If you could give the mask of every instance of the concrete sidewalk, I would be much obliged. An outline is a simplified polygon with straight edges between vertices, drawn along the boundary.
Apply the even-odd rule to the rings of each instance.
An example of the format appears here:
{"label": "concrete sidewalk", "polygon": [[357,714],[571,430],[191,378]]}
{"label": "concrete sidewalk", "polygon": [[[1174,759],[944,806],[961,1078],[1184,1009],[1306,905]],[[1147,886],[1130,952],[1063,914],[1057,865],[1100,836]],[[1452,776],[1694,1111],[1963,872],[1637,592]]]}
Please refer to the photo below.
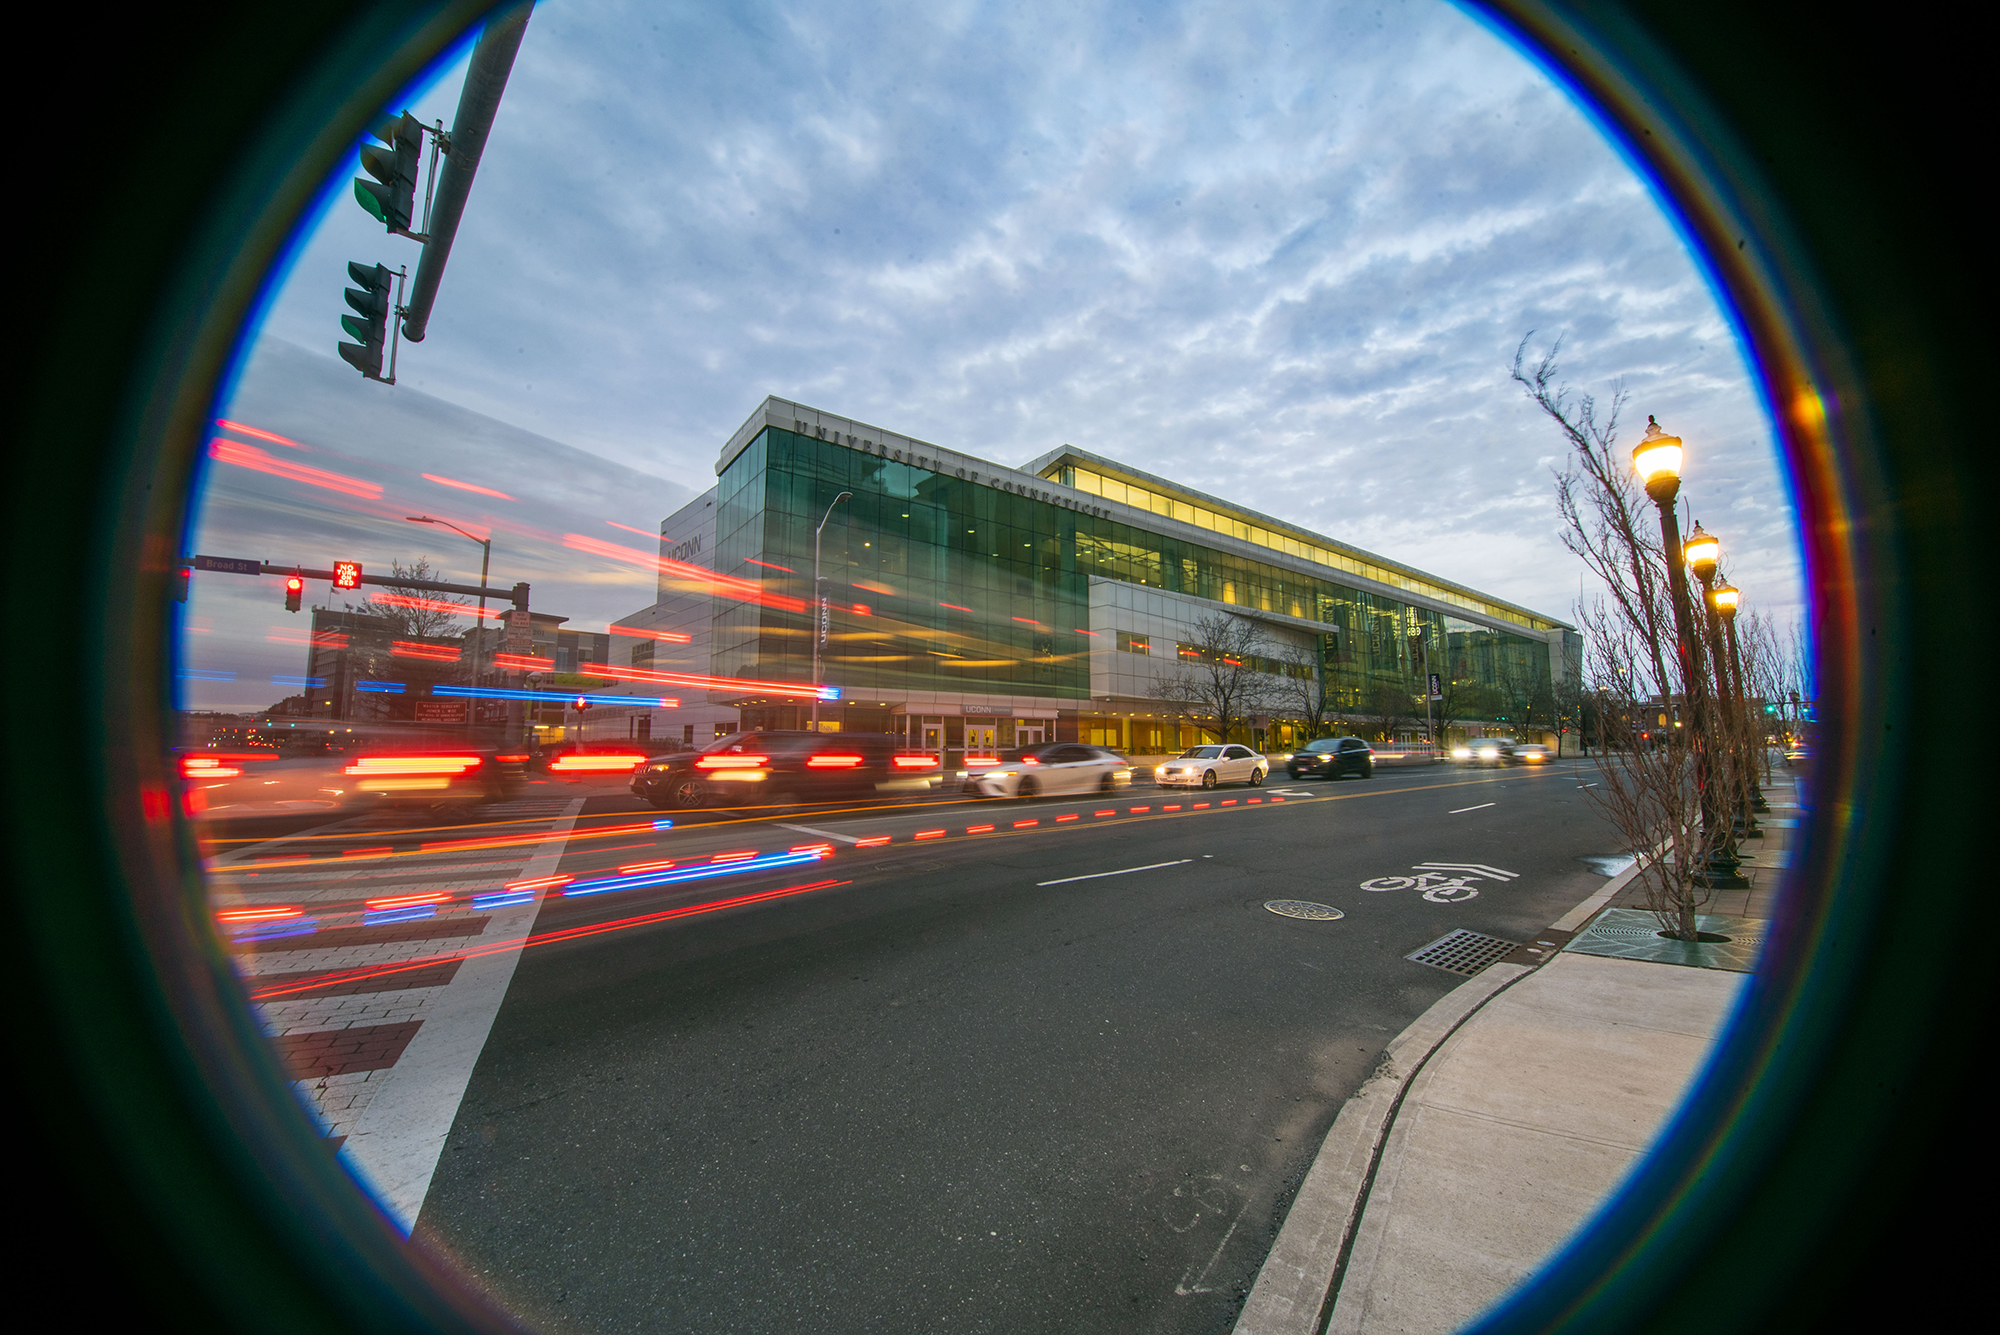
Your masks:
{"label": "concrete sidewalk", "polygon": [[1641,895],[1629,870],[1521,949],[1454,989],[1389,1046],[1376,1073],[1342,1111],[1303,1183],[1235,1328],[1239,1335],[1316,1335],[1320,1332],[1447,1332],[1463,1328],[1531,1276],[1605,1205],[1647,1152],[1706,1061],[1749,976],[1744,972],[1782,885],[1800,812],[1790,777],[1779,777],[1761,838],[1747,841],[1744,870],[1753,888],[1717,896],[1703,925],[1737,937],[1733,946],[1679,952],[1692,958],[1666,963],[1651,920],[1632,911]]}

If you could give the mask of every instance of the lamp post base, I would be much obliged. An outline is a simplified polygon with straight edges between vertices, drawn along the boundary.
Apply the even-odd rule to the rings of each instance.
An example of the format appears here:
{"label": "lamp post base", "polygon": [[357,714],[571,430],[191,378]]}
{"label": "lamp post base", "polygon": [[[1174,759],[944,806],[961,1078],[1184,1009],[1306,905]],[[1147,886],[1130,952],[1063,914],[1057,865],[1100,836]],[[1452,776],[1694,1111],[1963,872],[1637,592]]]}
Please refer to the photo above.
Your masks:
{"label": "lamp post base", "polygon": [[1694,885],[1701,888],[1715,890],[1735,890],[1751,888],[1751,882],[1740,873],[1740,862],[1731,854],[1718,851],[1710,856],[1704,865],[1691,878]]}

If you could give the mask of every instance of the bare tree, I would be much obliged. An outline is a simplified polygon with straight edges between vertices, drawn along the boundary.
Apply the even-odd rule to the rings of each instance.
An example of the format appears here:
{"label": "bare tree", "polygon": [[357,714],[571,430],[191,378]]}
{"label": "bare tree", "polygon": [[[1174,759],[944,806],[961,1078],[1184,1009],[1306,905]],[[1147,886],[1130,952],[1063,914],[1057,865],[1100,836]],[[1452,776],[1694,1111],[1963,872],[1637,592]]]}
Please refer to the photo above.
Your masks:
{"label": "bare tree", "polygon": [[1592,676],[1600,685],[1599,784],[1584,791],[1636,854],[1646,903],[1664,933],[1685,941],[1698,940],[1696,914],[1711,896],[1699,884],[1698,872],[1706,864],[1714,834],[1704,823],[1703,802],[1695,781],[1694,751],[1699,742],[1692,728],[1649,727],[1655,707],[1634,694],[1625,684],[1642,677],[1646,661],[1657,652],[1640,631],[1600,600],[1582,615]]}
{"label": "bare tree", "polygon": [[1227,741],[1232,727],[1256,713],[1265,712],[1277,692],[1277,683],[1282,680],[1258,671],[1255,665],[1270,647],[1266,634],[1255,623],[1225,613],[1210,613],[1198,619],[1191,629],[1194,639],[1180,654],[1175,666],[1154,680],[1148,694],[1218,732],[1218,740]]}
{"label": "bare tree", "polygon": [[1559,380],[1560,336],[1531,371],[1523,368],[1532,329],[1518,345],[1511,376],[1558,428],[1571,447],[1568,466],[1557,474],[1557,498],[1564,544],[1596,575],[1627,622],[1643,628],[1647,652],[1640,657],[1655,691],[1664,696],[1673,690],[1663,654],[1663,631],[1672,621],[1660,615],[1665,603],[1663,557],[1658,540],[1651,536],[1644,493],[1636,486],[1628,458],[1616,447],[1617,421],[1627,399],[1622,386],[1616,386],[1602,417],[1593,395],[1572,396]]}
{"label": "bare tree", "polygon": [[466,680],[469,667],[464,640],[452,637],[453,624],[471,605],[470,601],[397,581],[429,581],[437,578],[426,557],[420,556],[408,566],[393,561],[389,578],[362,606],[347,604],[346,611],[375,618],[385,625],[391,642],[355,659],[356,670],[370,676],[388,676],[404,682],[406,689],[401,695],[372,697],[375,709],[395,717],[410,717],[419,698],[427,697],[435,685]]}
{"label": "bare tree", "polygon": [[[1706,643],[1706,600],[1690,600],[1695,623],[1688,643],[1680,644],[1668,560],[1681,560],[1681,552],[1666,553],[1652,530],[1646,499],[1616,442],[1617,418],[1625,399],[1618,389],[1603,416],[1590,396],[1573,397],[1557,379],[1559,340],[1531,371],[1523,368],[1531,332],[1516,350],[1512,376],[1560,430],[1570,447],[1569,465],[1557,474],[1557,501],[1565,543],[1598,578],[1604,593],[1580,611],[1586,657],[1585,680],[1601,690],[1600,784],[1585,791],[1639,856],[1647,903],[1667,936],[1698,940],[1696,910],[1708,901],[1705,886],[1718,855],[1731,845],[1730,814],[1740,809],[1747,768],[1740,760],[1741,729],[1718,707]],[[1681,716],[1663,728],[1617,728],[1612,720],[1647,720],[1649,697]],[[1676,694],[1689,708],[1673,709]]]}
{"label": "bare tree", "polygon": [[1372,730],[1375,737],[1387,742],[1394,742],[1397,729],[1415,722],[1421,717],[1415,710],[1413,697],[1407,688],[1389,683],[1378,683],[1370,689],[1364,700],[1363,718],[1364,726]]}
{"label": "bare tree", "polygon": [[1308,740],[1319,737],[1332,708],[1324,662],[1314,646],[1290,640],[1279,658],[1285,670],[1277,685],[1276,694],[1283,706],[1294,711],[1308,733]]}
{"label": "bare tree", "polygon": [[1584,735],[1585,715],[1594,704],[1594,692],[1588,691],[1573,672],[1566,676],[1564,681],[1553,688],[1554,714],[1553,728],[1557,736],[1557,757],[1562,758],[1565,738],[1574,734],[1581,740]]}
{"label": "bare tree", "polygon": [[403,584],[398,581],[431,581],[436,577],[426,557],[420,555],[410,566],[393,561],[389,580],[379,587],[383,596],[371,597],[367,606],[347,605],[346,610],[381,617],[393,623],[398,634],[412,641],[446,637],[453,627],[453,622],[471,606],[471,600]]}

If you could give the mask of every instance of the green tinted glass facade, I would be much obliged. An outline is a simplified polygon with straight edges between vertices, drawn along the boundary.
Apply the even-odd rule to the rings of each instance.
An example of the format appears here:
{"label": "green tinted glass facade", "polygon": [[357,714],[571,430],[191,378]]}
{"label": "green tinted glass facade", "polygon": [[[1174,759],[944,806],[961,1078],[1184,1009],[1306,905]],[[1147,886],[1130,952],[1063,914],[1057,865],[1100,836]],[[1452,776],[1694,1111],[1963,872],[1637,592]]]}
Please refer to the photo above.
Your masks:
{"label": "green tinted glass facade", "polygon": [[1478,688],[1549,680],[1548,640],[1496,630],[1437,611],[1072,509],[780,429],[767,427],[724,470],[718,489],[716,571],[763,586],[763,602],[717,600],[713,671],[724,676],[793,681],[810,679],[813,529],[839,491],[853,492],[825,526],[821,568],[831,613],[822,678],[856,701],[880,691],[1088,698],[1090,652],[1114,649],[1116,629],[1089,624],[1089,579],[1097,576],[1324,624],[1323,652],[1331,689],[1343,703],[1358,702],[1378,686],[1416,687],[1415,636],[1430,667]]}

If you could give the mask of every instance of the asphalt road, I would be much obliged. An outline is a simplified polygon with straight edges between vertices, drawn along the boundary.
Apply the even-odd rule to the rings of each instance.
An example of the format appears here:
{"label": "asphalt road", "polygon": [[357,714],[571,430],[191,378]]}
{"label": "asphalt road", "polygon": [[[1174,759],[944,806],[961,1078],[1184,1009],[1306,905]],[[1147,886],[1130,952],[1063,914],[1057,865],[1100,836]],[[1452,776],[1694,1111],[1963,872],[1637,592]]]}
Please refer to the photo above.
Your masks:
{"label": "asphalt road", "polygon": [[[563,1329],[1226,1331],[1328,1126],[1397,1032],[1461,979],[1403,957],[1457,927],[1520,941],[1604,884],[1587,859],[1619,852],[1568,764],[1546,771],[1378,770],[1375,779],[1169,795],[1144,787],[1114,802],[958,803],[785,817],[812,832],[728,817],[660,833],[570,840],[560,872],[580,877],[649,860],[827,842],[831,858],[729,883],[668,886],[544,902],[447,1138],[415,1230],[517,1308]],[[1474,864],[1516,874],[1434,872],[1457,889],[1361,889],[1429,862]],[[1339,921],[1298,921],[1265,910],[1271,898],[1305,899],[1342,909]],[[822,887],[753,904],[630,922],[798,884]],[[886,848],[847,842],[889,834]]]}

